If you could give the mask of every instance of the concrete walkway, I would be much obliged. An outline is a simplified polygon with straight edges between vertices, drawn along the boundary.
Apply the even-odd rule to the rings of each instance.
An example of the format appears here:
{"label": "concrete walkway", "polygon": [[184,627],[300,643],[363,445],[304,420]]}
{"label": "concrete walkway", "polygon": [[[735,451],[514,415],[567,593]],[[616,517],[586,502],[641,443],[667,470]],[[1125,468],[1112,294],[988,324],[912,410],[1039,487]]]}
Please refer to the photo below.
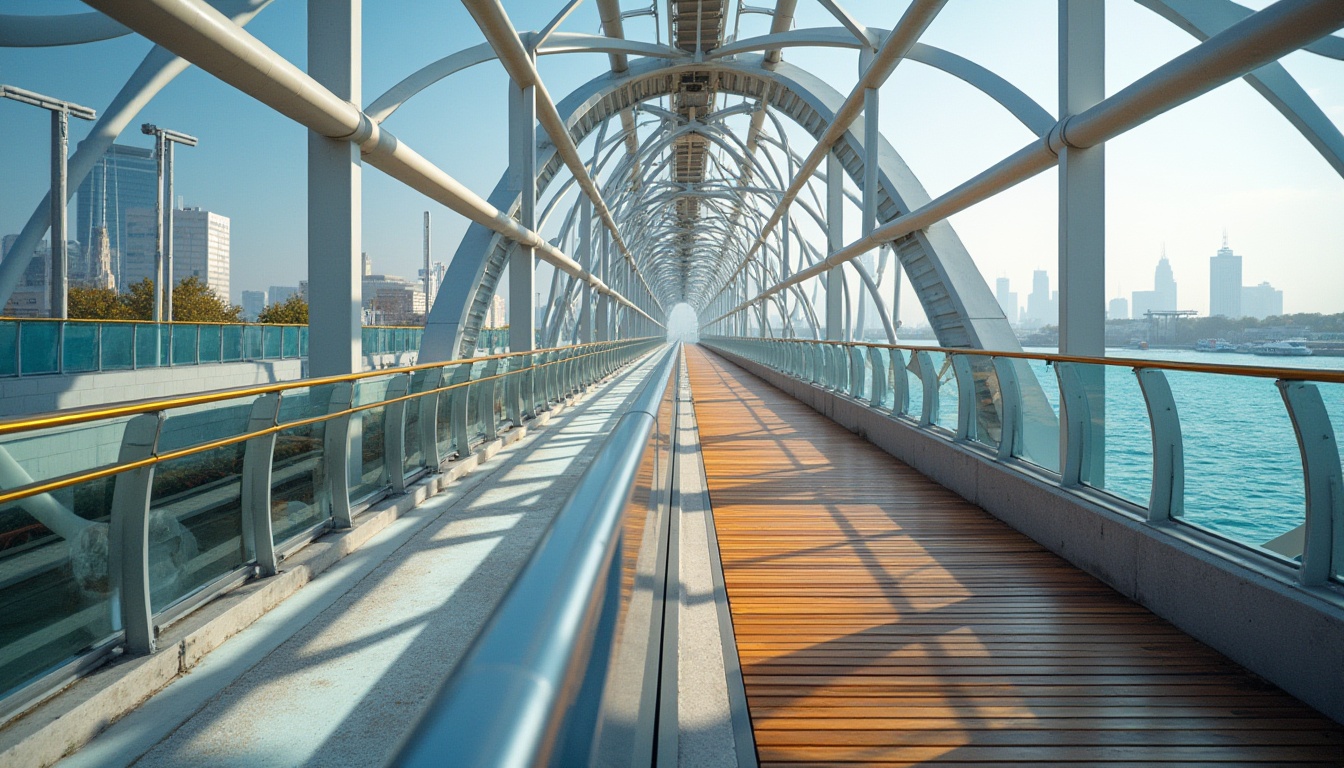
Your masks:
{"label": "concrete walkway", "polygon": [[193,670],[114,725],[60,766],[364,766],[384,764],[494,607],[651,368],[647,359],[603,386],[547,426],[502,450],[487,464],[384,529],[362,547],[210,655]]}

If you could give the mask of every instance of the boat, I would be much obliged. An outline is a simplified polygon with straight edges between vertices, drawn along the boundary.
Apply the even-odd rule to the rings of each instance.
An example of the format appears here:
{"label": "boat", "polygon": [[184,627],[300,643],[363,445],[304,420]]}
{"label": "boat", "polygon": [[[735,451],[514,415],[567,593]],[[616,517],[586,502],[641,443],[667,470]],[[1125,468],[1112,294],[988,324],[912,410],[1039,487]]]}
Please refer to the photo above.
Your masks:
{"label": "boat", "polygon": [[1286,340],[1282,341],[1271,342],[1249,348],[1252,354],[1264,356],[1310,356],[1314,353],[1306,346],[1304,340]]}
{"label": "boat", "polygon": [[1196,342],[1194,349],[1201,352],[1224,353],[1232,353],[1238,351],[1236,346],[1223,339],[1201,339]]}

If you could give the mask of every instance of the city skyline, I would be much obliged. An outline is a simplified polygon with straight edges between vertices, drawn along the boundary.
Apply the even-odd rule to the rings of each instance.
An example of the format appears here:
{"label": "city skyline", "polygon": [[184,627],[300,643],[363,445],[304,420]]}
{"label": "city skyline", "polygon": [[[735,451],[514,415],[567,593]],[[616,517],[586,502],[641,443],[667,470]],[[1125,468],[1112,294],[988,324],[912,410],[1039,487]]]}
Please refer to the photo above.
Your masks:
{"label": "city skyline", "polygon": [[[1339,312],[1344,307],[1333,284],[1344,279],[1344,181],[1282,116],[1241,81],[1222,87],[1108,144],[1107,296],[1127,295],[1151,278],[1151,258],[1165,241],[1187,306],[1207,312],[1204,243],[1230,223],[1240,247],[1265,265],[1245,272],[1246,284],[1272,283],[1287,295],[1286,311]],[[199,135],[202,146],[178,154],[178,186],[193,204],[230,213],[235,223],[231,302],[239,303],[242,291],[281,281],[294,285],[306,277],[304,131],[201,71],[190,68],[148,106],[140,117]],[[904,63],[881,92],[883,130],[932,196],[956,186],[1030,137],[1010,115],[943,73]],[[490,189],[503,172],[504,72],[492,61],[445,80],[434,97],[401,109],[388,125],[469,187]],[[1011,13],[974,3],[950,4],[924,38],[992,68],[1051,111],[1057,100],[1052,58],[1055,3],[1042,1],[1015,4]],[[996,274],[1025,286],[1034,268],[1057,274],[1056,173],[1049,171],[950,219],[992,291]],[[67,49],[0,49],[0,71],[17,84],[103,109],[150,45],[132,36]],[[388,273],[415,276],[422,265],[422,211],[435,210],[435,260],[450,262],[466,221],[370,169],[364,175],[364,249],[384,259]],[[465,10],[451,4],[430,9],[411,25],[392,12],[367,18],[363,103],[367,103],[409,73],[381,53],[393,49],[428,62],[481,39]],[[1114,92],[1196,41],[1144,8],[1126,2],[1107,4],[1107,92]],[[40,201],[46,177],[46,117],[23,105],[0,103],[0,115],[13,139],[3,154],[15,181],[0,192],[0,232],[17,232]],[[306,61],[303,8],[278,3],[259,14],[248,30],[301,67]],[[1300,51],[1283,60],[1337,126],[1344,125],[1344,84],[1326,59]],[[599,57],[540,57],[538,67],[556,97],[603,71]],[[844,88],[854,81],[857,59],[851,52],[787,52],[784,57]],[[487,118],[453,132],[451,140],[436,126],[452,118],[452,99],[471,94]],[[507,11],[521,28],[539,28],[549,22],[549,12],[532,4],[509,1]],[[850,9],[859,17],[894,23],[905,4],[855,1]],[[560,26],[561,32],[597,30],[596,8],[584,3]],[[915,325],[925,321],[907,281],[901,302],[901,321]],[[799,27],[834,24],[819,5],[800,3]],[[762,33],[763,18],[743,16],[742,35]],[[0,0],[0,12],[31,12],[26,2]],[[150,139],[126,131],[118,143],[144,147]],[[73,0],[55,0],[49,12],[83,10]],[[847,215],[846,238],[858,235],[859,215]],[[90,128],[80,121],[71,127],[73,147]],[[628,25],[642,35],[651,20],[632,19]],[[811,137],[788,129],[805,152]],[[888,270],[881,289],[891,291],[893,270]],[[1153,187],[1160,170],[1167,181]]]}

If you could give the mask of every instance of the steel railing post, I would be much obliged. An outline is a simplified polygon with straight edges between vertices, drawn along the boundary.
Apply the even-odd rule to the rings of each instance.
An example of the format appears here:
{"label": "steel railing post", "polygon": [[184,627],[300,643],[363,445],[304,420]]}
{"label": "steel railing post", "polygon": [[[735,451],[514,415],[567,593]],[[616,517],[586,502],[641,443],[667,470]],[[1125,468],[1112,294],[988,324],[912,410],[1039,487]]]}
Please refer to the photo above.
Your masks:
{"label": "steel railing post", "polygon": [[948,353],[951,359],[953,371],[958,385],[958,394],[956,440],[965,441],[973,438],[976,424],[976,392],[974,376],[968,356]]}
{"label": "steel railing post", "polygon": [[[1177,407],[1165,373],[1156,369],[1137,369],[1136,374],[1147,406],[1152,434],[1153,454],[1153,473],[1148,517],[1151,522],[1164,521],[1183,515],[1184,487],[1183,439]],[[1074,419],[1069,417],[1071,431]],[[1075,461],[1082,461],[1084,457],[1079,456]],[[1086,442],[1086,434],[1081,438]]]}
{"label": "steel railing post", "polygon": [[468,362],[458,366],[454,372],[451,383],[458,386],[451,390],[449,399],[450,427],[456,447],[457,456],[464,459],[473,453],[470,445],[471,440],[469,410],[469,392],[474,385],[470,383],[474,364]]}
{"label": "steel railing post", "polygon": [[[150,582],[149,531],[153,479],[156,465],[152,464],[118,474],[114,481],[109,538],[109,567],[116,581],[127,652],[133,654],[148,654],[154,652],[156,640],[153,621],[152,586]],[[139,415],[127,422],[118,458],[119,464],[147,459],[154,455],[164,414],[160,412]]]}
{"label": "steel railing post", "polygon": [[[389,480],[393,494],[402,494],[406,492],[405,476],[405,437],[407,401],[389,402],[384,408],[383,417],[383,454],[384,473]],[[402,397],[408,393],[410,385],[410,377],[406,372],[392,376],[384,395],[385,401]]]}
{"label": "steel railing post", "polygon": [[[241,484],[241,503],[245,546],[255,558],[261,576],[275,575],[278,570],[278,559],[275,547],[271,503],[271,485],[274,453],[277,437],[275,431],[248,439],[244,445]],[[247,428],[247,432],[256,432],[276,426],[281,398],[279,393],[266,393],[253,402]]]}
{"label": "steel railing post", "polygon": [[1304,476],[1306,505],[1300,580],[1304,585],[1315,586],[1327,583],[1338,563],[1344,563],[1344,489],[1338,445],[1328,412],[1316,384],[1301,381],[1279,380],[1275,383],[1280,391],[1292,421],[1301,453]]}
{"label": "steel railing post", "polygon": [[1015,456],[1020,440],[1022,423],[1021,396],[1017,373],[1012,359],[995,357],[991,359],[999,384],[1001,411],[1001,429],[997,457],[1000,461]]}
{"label": "steel railing post", "polygon": [[891,413],[895,416],[908,413],[909,405],[909,383],[904,355],[900,349],[893,348],[889,350],[892,370],[893,402]]}
{"label": "steel railing post", "polygon": [[924,351],[916,351],[914,355],[922,388],[922,406],[919,426],[928,427],[935,423],[938,414],[939,398],[938,373],[933,364],[931,353]]}
{"label": "steel railing post", "polygon": [[496,375],[499,368],[500,358],[495,357],[487,360],[482,371],[481,378],[491,380],[481,383],[477,401],[477,416],[481,423],[482,429],[486,440],[493,440],[498,434],[498,427],[496,409],[496,386],[498,381],[490,378]]}
{"label": "steel railing post", "polygon": [[427,392],[416,399],[418,434],[422,457],[422,465],[432,472],[438,472],[443,458],[439,454],[438,425],[438,413],[440,393],[431,391],[438,389],[441,385],[444,368],[429,368],[417,372],[412,380],[412,392]]}
{"label": "steel railing post", "polygon": [[869,404],[875,408],[881,408],[886,395],[887,381],[887,376],[880,349],[870,346],[867,350],[868,361],[871,367],[871,389],[869,393]]}
{"label": "steel railing post", "polygon": [[[327,421],[324,433],[324,460],[327,470],[324,474],[327,485],[326,492],[331,504],[331,515],[334,528],[341,529],[353,527],[353,518],[350,501],[350,479],[349,474],[352,414],[344,413]],[[354,401],[354,386],[351,381],[334,384],[328,406],[328,413],[339,413],[349,410]]]}

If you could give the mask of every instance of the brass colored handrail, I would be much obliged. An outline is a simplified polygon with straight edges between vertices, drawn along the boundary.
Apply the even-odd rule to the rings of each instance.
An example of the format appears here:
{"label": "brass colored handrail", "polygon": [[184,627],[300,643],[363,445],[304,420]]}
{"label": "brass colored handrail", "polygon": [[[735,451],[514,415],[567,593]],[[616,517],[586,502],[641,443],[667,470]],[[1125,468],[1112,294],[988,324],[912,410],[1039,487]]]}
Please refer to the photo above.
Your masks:
{"label": "brass colored handrail", "polygon": [[[351,407],[335,412],[270,426],[262,429],[154,455],[141,459],[76,473],[0,491],[0,505],[141,468],[214,450],[283,431],[327,421],[384,406],[500,379],[513,375],[601,354],[606,348],[556,360],[539,363],[477,379],[449,384],[432,389]],[[122,408],[105,409],[102,415],[93,415],[78,421],[39,424],[46,427],[165,410],[172,408],[308,387],[352,381],[373,376],[392,375],[426,369],[561,350],[634,343],[649,339],[629,339],[519,352],[418,365],[380,371],[287,382],[283,384],[218,391],[209,395],[152,401]],[[18,422],[0,423],[0,434],[22,431]]]}
{"label": "brass colored handrail", "polygon": [[734,337],[720,337],[753,341],[805,343],[855,347],[933,352],[1044,361],[1048,363],[1061,362],[1105,365],[1121,367],[1168,370],[1173,371],[1246,376],[1260,378],[1294,380],[1307,380],[1326,383],[1344,383],[1344,370],[1224,365],[1115,357],[1100,357],[1042,353],[985,350],[981,349],[860,342],[801,339]]}

